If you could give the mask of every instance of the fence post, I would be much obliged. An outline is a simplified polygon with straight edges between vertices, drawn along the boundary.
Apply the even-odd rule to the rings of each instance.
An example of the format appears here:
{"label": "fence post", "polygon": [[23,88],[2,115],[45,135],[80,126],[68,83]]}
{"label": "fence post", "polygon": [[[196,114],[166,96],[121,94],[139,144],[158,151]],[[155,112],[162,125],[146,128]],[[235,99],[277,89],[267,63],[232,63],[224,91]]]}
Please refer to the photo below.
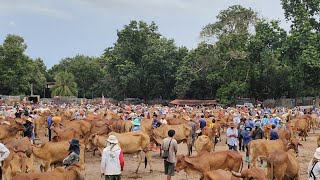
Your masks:
{"label": "fence post", "polygon": [[315,99],[315,105],[314,103],[315,107],[315,108],[319,108],[320,101],[319,96],[316,96]]}

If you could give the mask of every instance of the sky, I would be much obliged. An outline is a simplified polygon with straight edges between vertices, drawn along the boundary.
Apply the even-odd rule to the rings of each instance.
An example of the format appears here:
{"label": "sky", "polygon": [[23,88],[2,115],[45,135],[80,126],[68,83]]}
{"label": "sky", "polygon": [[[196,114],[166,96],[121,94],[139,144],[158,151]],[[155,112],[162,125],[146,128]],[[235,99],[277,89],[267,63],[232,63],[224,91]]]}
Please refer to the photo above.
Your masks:
{"label": "sky", "polygon": [[215,18],[221,10],[227,9],[230,5],[241,5],[258,12],[259,16],[270,20],[275,19],[281,21],[281,26],[288,30],[290,26],[285,20],[280,0],[0,0],[0,44],[8,34],[16,34],[22,36],[28,46],[26,54],[32,58],[41,58],[49,68],[58,63],[62,59],[68,57],[72,57],[78,54],[82,54],[90,56],[100,56],[107,47],[111,47],[117,41],[116,31],[122,29],[124,25],[129,24],[130,20],[142,20],[149,23],[153,21],[158,25],[160,34],[168,38],[173,38],[178,46],[185,46],[190,49],[195,48],[200,41],[199,34],[203,26],[215,22]]}

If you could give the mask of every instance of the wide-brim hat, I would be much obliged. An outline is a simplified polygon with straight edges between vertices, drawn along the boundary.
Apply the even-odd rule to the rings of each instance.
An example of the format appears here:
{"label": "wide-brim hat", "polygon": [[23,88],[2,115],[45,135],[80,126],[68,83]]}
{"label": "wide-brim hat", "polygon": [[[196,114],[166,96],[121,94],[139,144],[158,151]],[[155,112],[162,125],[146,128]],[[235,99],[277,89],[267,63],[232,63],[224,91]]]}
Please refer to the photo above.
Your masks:
{"label": "wide-brim hat", "polygon": [[79,140],[77,139],[71,139],[73,140],[69,141],[70,146],[81,146],[79,144]]}
{"label": "wide-brim hat", "polygon": [[130,122],[134,125],[140,126],[141,125],[139,119],[134,119],[134,120]]}
{"label": "wide-brim hat", "polygon": [[30,118],[27,118],[27,121],[31,122],[32,124],[33,122],[32,118],[28,117]]}
{"label": "wide-brim hat", "polygon": [[317,148],[315,153],[314,154],[314,158],[319,159],[320,159],[320,148]]}
{"label": "wide-brim hat", "polygon": [[117,140],[116,136],[112,135],[110,135],[107,140],[107,142],[114,144],[118,144],[118,140]]}

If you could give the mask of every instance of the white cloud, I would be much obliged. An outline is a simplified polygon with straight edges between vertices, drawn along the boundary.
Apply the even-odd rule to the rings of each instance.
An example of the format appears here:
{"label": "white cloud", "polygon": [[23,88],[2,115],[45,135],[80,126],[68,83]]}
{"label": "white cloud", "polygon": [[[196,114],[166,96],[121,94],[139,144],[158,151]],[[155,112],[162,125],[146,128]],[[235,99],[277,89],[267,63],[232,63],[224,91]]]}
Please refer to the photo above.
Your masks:
{"label": "white cloud", "polygon": [[3,13],[32,13],[39,14],[44,16],[48,16],[58,18],[63,18],[70,17],[70,14],[64,11],[50,7],[47,7],[50,5],[42,3],[46,1],[39,1],[13,0],[8,1],[4,0],[0,0],[0,14]]}
{"label": "white cloud", "polygon": [[16,23],[14,21],[10,21],[8,25],[10,27],[16,27]]}

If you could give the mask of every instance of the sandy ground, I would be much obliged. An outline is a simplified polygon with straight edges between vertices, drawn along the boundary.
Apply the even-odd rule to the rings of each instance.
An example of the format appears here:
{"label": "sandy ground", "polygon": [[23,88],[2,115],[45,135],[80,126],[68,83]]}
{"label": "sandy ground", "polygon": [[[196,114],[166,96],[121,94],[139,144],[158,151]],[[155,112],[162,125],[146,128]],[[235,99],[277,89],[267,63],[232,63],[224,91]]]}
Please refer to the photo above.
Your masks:
{"label": "sandy ground", "polygon": [[[138,159],[132,155],[125,155],[125,167],[122,173],[122,179],[125,180],[131,179],[156,180],[162,180],[167,178],[164,174],[163,161],[160,157],[158,152],[152,152],[152,158],[151,160],[153,171],[154,172],[150,173],[150,167],[144,168],[144,164],[141,164],[138,174],[134,173],[138,165]],[[300,142],[304,145],[299,150],[299,155],[298,159],[300,164],[301,174],[301,179],[303,180],[307,179],[307,166],[313,155],[317,146],[316,139],[320,132],[319,130],[314,133],[310,133],[308,138],[306,142]],[[85,180],[97,180],[102,179],[100,176],[100,155],[97,151],[96,156],[93,156],[92,152],[87,152],[85,156],[86,166],[86,172]],[[192,180],[199,179],[199,177],[192,177],[188,176],[185,172],[181,171],[175,175],[172,179],[175,180]],[[221,142],[217,144],[216,151],[227,150],[227,146],[225,143],[225,134]],[[178,155],[187,154],[187,149],[186,144],[179,144],[178,149]],[[248,164],[244,163],[244,168],[246,168]],[[242,155],[245,156],[245,152],[241,152]],[[37,171],[39,169],[35,162]]]}

